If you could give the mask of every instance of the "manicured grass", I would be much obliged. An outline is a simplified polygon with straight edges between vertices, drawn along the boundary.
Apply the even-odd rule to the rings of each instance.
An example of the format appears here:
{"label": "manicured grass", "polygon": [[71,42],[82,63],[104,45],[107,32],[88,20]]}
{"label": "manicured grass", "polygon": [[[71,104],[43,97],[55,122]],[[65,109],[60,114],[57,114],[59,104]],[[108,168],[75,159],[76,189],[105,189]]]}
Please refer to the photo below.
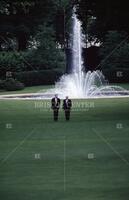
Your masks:
{"label": "manicured grass", "polygon": [[125,89],[129,90],[129,84],[127,83],[116,83],[111,85],[117,85],[123,87]]}
{"label": "manicured grass", "polygon": [[[74,100],[73,105],[73,110],[71,114],[71,121],[65,122],[64,117],[64,113],[60,111],[60,117],[58,122],[53,122],[52,115],[50,108],[50,102],[46,101],[15,101],[17,100],[0,101],[0,199],[3,200],[85,200],[129,200],[129,183],[128,179],[129,175],[129,98],[123,99],[107,99],[85,100]],[[95,159],[88,159],[88,154],[92,154]],[[35,158],[40,155],[40,159]]]}

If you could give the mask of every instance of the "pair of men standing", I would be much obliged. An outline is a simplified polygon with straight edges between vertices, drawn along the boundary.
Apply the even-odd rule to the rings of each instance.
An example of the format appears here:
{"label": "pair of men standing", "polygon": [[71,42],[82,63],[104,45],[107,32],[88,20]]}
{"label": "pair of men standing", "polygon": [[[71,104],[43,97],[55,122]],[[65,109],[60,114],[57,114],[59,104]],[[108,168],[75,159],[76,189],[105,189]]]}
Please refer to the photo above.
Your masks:
{"label": "pair of men standing", "polygon": [[[54,120],[55,121],[59,120],[58,119],[58,117],[60,106],[61,101],[58,97],[58,95],[55,95],[54,99],[53,97],[51,101],[51,106],[53,110]],[[67,95],[66,97],[63,101],[63,108],[65,112],[65,117],[68,122],[70,118],[70,113],[72,105],[72,102],[68,97]]]}

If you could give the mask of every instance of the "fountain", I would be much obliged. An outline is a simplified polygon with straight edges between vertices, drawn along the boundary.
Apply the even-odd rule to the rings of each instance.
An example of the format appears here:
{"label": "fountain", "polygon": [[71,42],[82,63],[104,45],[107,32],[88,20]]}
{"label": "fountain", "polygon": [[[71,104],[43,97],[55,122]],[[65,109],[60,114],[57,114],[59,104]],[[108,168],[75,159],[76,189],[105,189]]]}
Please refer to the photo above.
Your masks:
{"label": "fountain", "polygon": [[97,70],[92,72],[88,70],[87,74],[83,69],[82,48],[83,41],[82,40],[82,36],[81,23],[78,19],[75,13],[73,15],[73,24],[72,45],[72,66],[71,73],[62,76],[59,81],[55,84],[55,88],[46,92],[47,95],[47,93],[52,94],[56,93],[62,98],[63,98],[68,95],[71,98],[87,98],[91,97],[110,96],[118,96],[123,94],[127,92],[121,87],[117,86],[110,86],[101,71]]}
{"label": "fountain", "polygon": [[48,99],[52,98],[54,94],[58,94],[60,98],[66,98],[64,97],[68,96],[71,98],[103,98],[122,97],[129,96],[129,91],[124,90],[122,87],[109,85],[107,81],[101,71],[97,70],[92,72],[88,70],[87,74],[83,69],[82,48],[83,41],[82,40],[82,35],[81,24],[79,20],[77,18],[76,14],[74,13],[72,19],[73,17],[73,24],[72,45],[72,67],[71,72],[72,73],[63,75],[60,79],[55,85],[55,89],[49,89],[49,90],[45,92],[41,90],[37,93],[28,95],[13,96],[5,96],[2,98],[29,99]]}

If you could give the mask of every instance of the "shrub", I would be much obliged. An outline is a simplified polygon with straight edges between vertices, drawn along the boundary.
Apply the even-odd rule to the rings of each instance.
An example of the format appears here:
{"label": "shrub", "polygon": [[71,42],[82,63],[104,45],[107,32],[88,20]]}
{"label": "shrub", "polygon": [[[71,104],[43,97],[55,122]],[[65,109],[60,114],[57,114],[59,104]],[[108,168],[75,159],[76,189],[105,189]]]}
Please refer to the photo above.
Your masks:
{"label": "shrub", "polygon": [[24,54],[26,53],[18,52],[0,52],[0,75],[1,79],[3,76],[4,78],[7,71],[16,72],[20,72],[26,69],[25,66],[26,68],[24,61]]}
{"label": "shrub", "polygon": [[0,89],[4,89],[5,84],[4,86],[4,80],[0,80]]}
{"label": "shrub", "polygon": [[106,79],[111,83],[128,83],[129,81],[129,69],[123,69],[122,68],[115,70],[116,69],[107,70],[109,69],[104,69],[103,72],[105,76]]}
{"label": "shrub", "polygon": [[14,74],[14,77],[18,80],[22,82],[27,86],[42,85],[50,85],[55,83],[59,78],[62,74],[63,73],[59,70],[42,70],[40,71],[32,71],[17,73]]}
{"label": "shrub", "polygon": [[12,78],[8,78],[10,79],[6,79],[4,83],[4,89],[8,91],[13,91],[20,90],[24,89],[24,84]]}
{"label": "shrub", "polygon": [[105,70],[119,70],[121,68],[125,69],[129,69],[129,42],[125,40],[127,40],[127,35],[124,33],[119,32],[115,31],[109,31],[104,42],[100,48],[100,55],[102,59],[101,64],[102,69]]}

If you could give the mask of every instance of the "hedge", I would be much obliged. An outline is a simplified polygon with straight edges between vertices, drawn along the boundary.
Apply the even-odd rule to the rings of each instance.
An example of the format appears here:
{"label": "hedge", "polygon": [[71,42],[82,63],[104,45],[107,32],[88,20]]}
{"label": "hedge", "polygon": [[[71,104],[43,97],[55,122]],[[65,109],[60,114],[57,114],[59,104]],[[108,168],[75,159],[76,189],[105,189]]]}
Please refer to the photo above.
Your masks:
{"label": "hedge", "polygon": [[109,69],[111,70],[103,70],[103,74],[104,74],[106,79],[111,83],[129,83],[129,69],[116,69],[118,70],[114,69],[115,70]]}
{"label": "hedge", "polygon": [[40,71],[31,71],[16,73],[12,74],[14,75],[12,76],[21,82],[25,84],[25,86],[29,86],[44,85],[50,85],[55,83],[63,73],[59,70],[42,70]]}
{"label": "hedge", "polygon": [[7,71],[16,72],[18,72],[25,71],[26,67],[24,63],[24,54],[26,53],[16,52],[0,52],[0,78],[5,78],[5,75]]}
{"label": "hedge", "polygon": [[24,89],[24,84],[12,78],[9,78],[5,80],[4,83],[4,89],[8,91],[13,91],[20,90]]}

